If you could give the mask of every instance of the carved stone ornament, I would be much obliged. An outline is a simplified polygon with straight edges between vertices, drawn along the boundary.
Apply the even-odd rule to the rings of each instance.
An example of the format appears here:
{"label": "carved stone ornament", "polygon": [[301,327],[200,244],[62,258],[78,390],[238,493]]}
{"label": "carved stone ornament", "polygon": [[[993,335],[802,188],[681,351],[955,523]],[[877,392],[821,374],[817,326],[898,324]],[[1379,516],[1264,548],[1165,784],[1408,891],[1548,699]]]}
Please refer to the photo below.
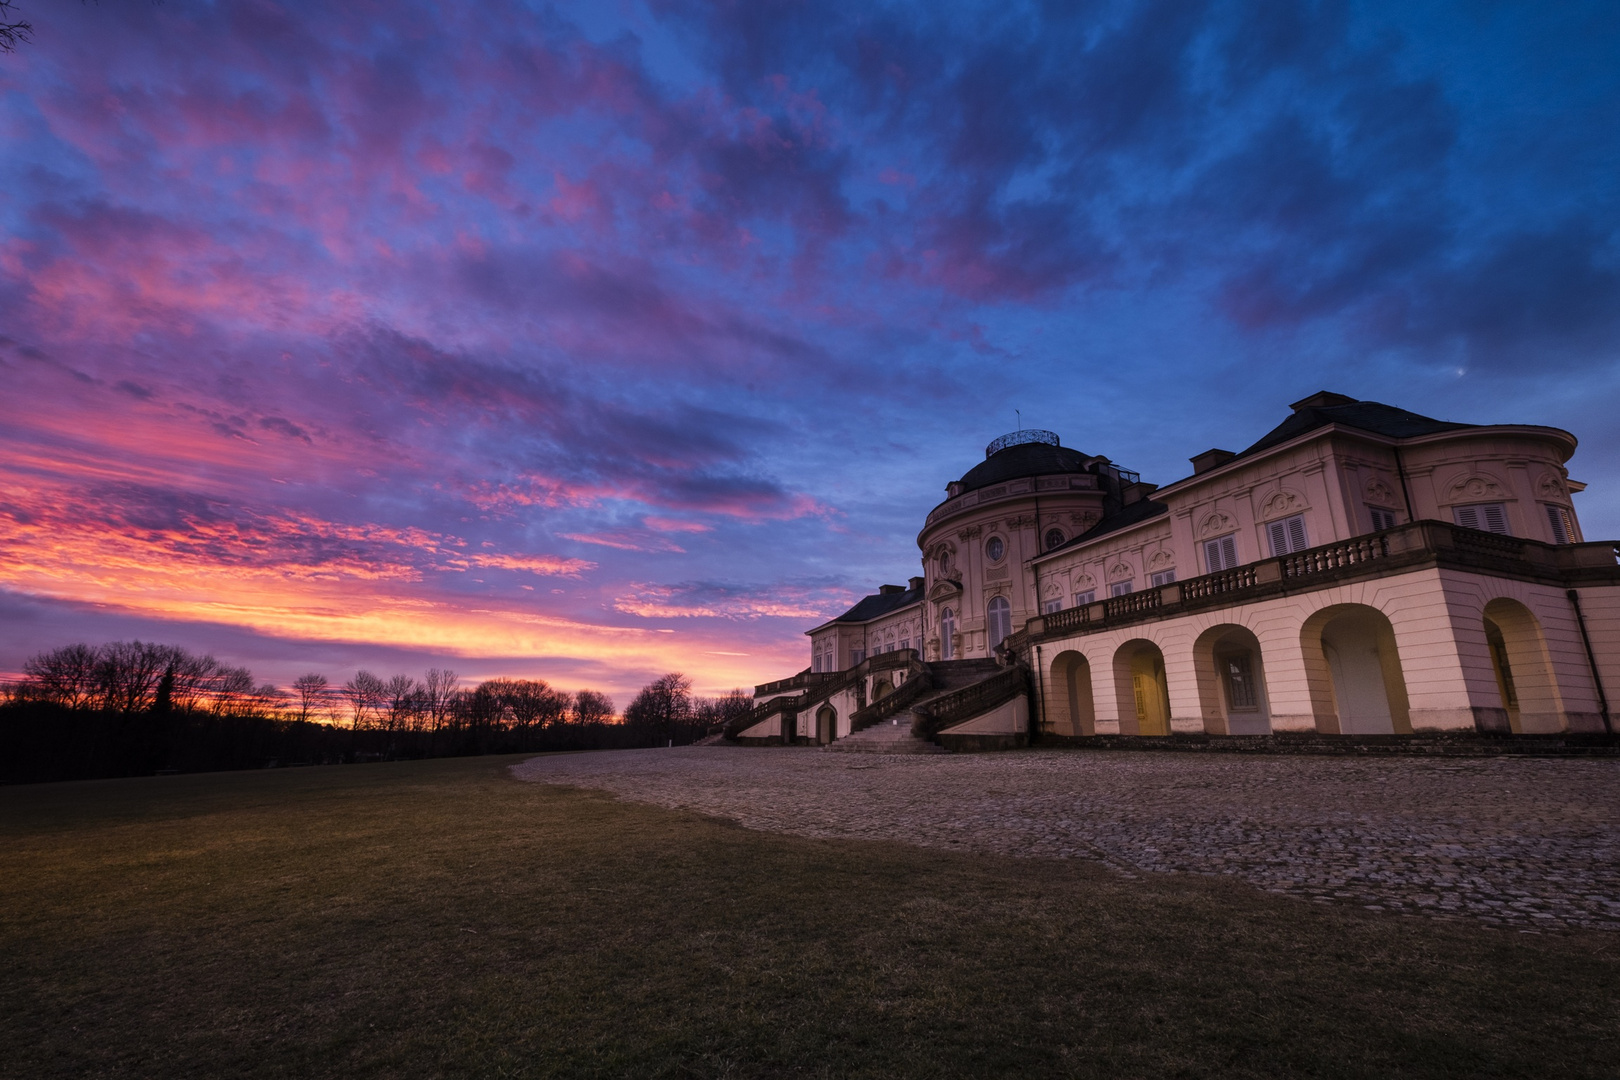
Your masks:
{"label": "carved stone ornament", "polygon": [[1394,504],[1395,494],[1388,484],[1378,477],[1374,476],[1366,482],[1364,491],[1367,502],[1377,506],[1389,506]]}
{"label": "carved stone ornament", "polygon": [[1007,519],[1007,524],[1010,529],[1033,528],[1037,523],[1036,517],[1025,515]]}
{"label": "carved stone ornament", "polygon": [[1055,582],[1048,581],[1044,587],[1043,591],[1043,595],[1050,597],[1057,597],[1062,595],[1062,590],[1059,584]]}
{"label": "carved stone ornament", "polygon": [[956,596],[963,590],[960,581],[948,578],[937,581],[929,592],[929,599],[935,601],[946,600]]}
{"label": "carved stone ornament", "polygon": [[1118,561],[1106,568],[1108,577],[1111,581],[1134,577],[1134,570],[1130,565],[1122,561]]}
{"label": "carved stone ornament", "polygon": [[1491,476],[1475,475],[1460,480],[1452,485],[1448,492],[1448,501],[1452,503],[1474,501],[1487,498],[1503,498],[1505,494],[1502,484]]}
{"label": "carved stone ornament", "polygon": [[1082,528],[1089,528],[1099,520],[1098,514],[1091,512],[1071,511],[1068,516],[1070,524]]}
{"label": "carved stone ornament", "polygon": [[1543,498],[1554,499],[1568,499],[1568,492],[1562,480],[1558,477],[1550,473],[1545,473],[1540,478],[1537,485],[1538,494]]}
{"label": "carved stone ornament", "polygon": [[1295,513],[1308,507],[1303,497],[1292,491],[1281,489],[1269,496],[1261,505],[1260,515],[1263,520]]}
{"label": "carved stone ornament", "polygon": [[964,527],[958,530],[957,535],[960,540],[964,542],[974,539],[981,535],[982,531],[981,526],[974,525]]}
{"label": "carved stone ornament", "polygon": [[1072,579],[1072,585],[1073,591],[1080,592],[1096,589],[1096,582],[1093,576],[1088,573],[1083,573],[1076,576]]}
{"label": "carved stone ornament", "polygon": [[1204,518],[1199,527],[1199,538],[1206,538],[1211,536],[1224,534],[1235,530],[1236,524],[1230,516],[1222,512],[1217,511],[1211,513]]}
{"label": "carved stone ornament", "polygon": [[1156,572],[1172,567],[1175,563],[1175,557],[1171,553],[1161,549],[1153,553],[1148,559],[1148,570]]}

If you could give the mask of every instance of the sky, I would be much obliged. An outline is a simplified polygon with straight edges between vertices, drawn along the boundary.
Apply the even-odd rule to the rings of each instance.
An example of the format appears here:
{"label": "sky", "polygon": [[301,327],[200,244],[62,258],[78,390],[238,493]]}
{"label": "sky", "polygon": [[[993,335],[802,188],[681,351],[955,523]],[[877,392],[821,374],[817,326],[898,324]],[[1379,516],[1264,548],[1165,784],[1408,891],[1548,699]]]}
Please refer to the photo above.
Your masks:
{"label": "sky", "polygon": [[306,671],[524,676],[628,698],[657,674],[682,670],[705,694],[785,676],[808,664],[807,630],[881,584],[920,573],[914,535],[944,487],[1021,422],[1168,484],[1208,447],[1242,448],[1287,416],[1288,403],[1323,388],[1461,422],[1559,425],[1579,436],[1577,506],[1587,538],[1620,536],[1620,10],[1614,3],[1103,2],[1062,5],[835,2],[343,3],[17,0],[36,37],[0,60],[0,673],[56,645],[141,637],[209,652],[283,685]]}

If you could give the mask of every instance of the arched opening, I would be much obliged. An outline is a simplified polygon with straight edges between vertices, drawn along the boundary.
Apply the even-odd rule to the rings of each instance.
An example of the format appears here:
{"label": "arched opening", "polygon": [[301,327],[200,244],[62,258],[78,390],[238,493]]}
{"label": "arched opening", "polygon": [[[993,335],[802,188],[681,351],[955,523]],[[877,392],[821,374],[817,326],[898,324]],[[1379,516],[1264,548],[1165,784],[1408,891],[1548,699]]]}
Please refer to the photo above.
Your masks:
{"label": "arched opening", "polygon": [[1524,604],[1510,599],[1499,598],[1488,603],[1484,610],[1484,625],[1494,676],[1510,730],[1514,733],[1544,733],[1561,731],[1565,724],[1564,710],[1539,622]]}
{"label": "arched opening", "polygon": [[1073,650],[1060,653],[1054,660],[1050,669],[1047,690],[1046,720],[1050,731],[1061,735],[1090,736],[1095,734],[1095,714],[1091,670],[1087,657]]}
{"label": "arched opening", "polygon": [[1260,644],[1253,632],[1242,626],[1223,624],[1206,630],[1194,644],[1195,672],[1205,730],[1214,734],[1247,735],[1269,734],[1271,729]]}
{"label": "arched opening", "polygon": [[987,609],[989,647],[992,651],[1011,635],[1011,624],[1010,603],[1005,596],[996,596],[990,602]]}
{"label": "arched opening", "polygon": [[1411,727],[1406,686],[1392,626],[1387,616],[1371,606],[1349,604],[1330,607],[1311,615],[1302,628],[1302,645],[1318,732],[1343,734],[1411,734]]}
{"label": "arched opening", "polygon": [[817,742],[823,745],[829,744],[837,738],[837,713],[830,705],[825,705],[817,712]]}
{"label": "arched opening", "polygon": [[784,745],[792,745],[796,742],[797,728],[797,715],[791,712],[783,715],[782,720],[782,740]]}
{"label": "arched opening", "polygon": [[1167,736],[1170,732],[1170,712],[1168,688],[1162,651],[1153,642],[1137,639],[1124,643],[1115,654],[1114,664],[1121,733],[1148,736]]}
{"label": "arched opening", "polygon": [[947,606],[941,612],[940,623],[941,658],[948,661],[954,659],[956,651],[955,642],[955,637],[957,626],[956,616],[952,608]]}
{"label": "arched opening", "polygon": [[892,694],[895,688],[887,676],[877,678],[874,682],[871,696],[874,703]]}

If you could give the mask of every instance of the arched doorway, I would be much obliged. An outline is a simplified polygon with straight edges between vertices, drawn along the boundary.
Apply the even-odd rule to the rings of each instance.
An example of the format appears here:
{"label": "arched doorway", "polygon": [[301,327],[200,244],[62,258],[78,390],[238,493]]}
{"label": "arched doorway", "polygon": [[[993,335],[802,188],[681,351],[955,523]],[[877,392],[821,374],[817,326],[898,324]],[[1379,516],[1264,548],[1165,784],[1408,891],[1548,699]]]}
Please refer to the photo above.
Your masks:
{"label": "arched doorway", "polygon": [[1302,627],[1302,646],[1318,730],[1327,733],[1354,734],[1411,734],[1411,727],[1406,686],[1391,622],[1380,610],[1363,604],[1337,605],[1315,613]]}
{"label": "arched doorway", "polygon": [[1231,624],[1223,624],[1206,630],[1194,644],[1195,671],[1205,729],[1209,733],[1239,735],[1269,734],[1271,730],[1260,643],[1248,628]]}
{"label": "arched doorway", "polygon": [[1544,733],[1561,731],[1565,724],[1564,710],[1539,622],[1526,606],[1516,600],[1497,598],[1484,607],[1484,626],[1494,677],[1510,730],[1514,733]]}
{"label": "arched doorway", "polygon": [[1163,654],[1157,645],[1145,640],[1138,639],[1127,642],[1117,650],[1114,661],[1116,692],[1120,713],[1121,733],[1148,736],[1167,736],[1170,732],[1170,706]]}
{"label": "arched doorway", "polygon": [[817,714],[817,743],[824,745],[829,744],[837,738],[837,713],[830,705],[823,705]]}
{"label": "arched doorway", "polygon": [[1095,734],[1095,713],[1091,670],[1087,658],[1078,652],[1070,650],[1061,653],[1053,660],[1048,677],[1046,719],[1052,733],[1063,735],[1088,736]]}

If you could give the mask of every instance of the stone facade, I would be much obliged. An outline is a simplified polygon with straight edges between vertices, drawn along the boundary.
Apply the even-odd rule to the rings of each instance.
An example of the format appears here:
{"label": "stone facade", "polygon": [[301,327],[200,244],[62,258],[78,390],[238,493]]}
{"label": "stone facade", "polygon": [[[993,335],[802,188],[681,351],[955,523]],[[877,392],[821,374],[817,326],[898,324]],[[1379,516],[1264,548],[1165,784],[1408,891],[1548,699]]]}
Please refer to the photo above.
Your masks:
{"label": "stone facade", "polygon": [[[945,685],[951,664],[991,658],[1029,671],[1027,701],[999,700],[981,716],[916,727],[930,736],[1063,735],[1261,734],[1306,731],[1324,734],[1397,734],[1460,729],[1508,733],[1604,733],[1613,726],[1606,694],[1620,692],[1620,571],[1613,542],[1585,543],[1572,497],[1584,488],[1565,469],[1577,442],[1567,431],[1539,426],[1456,424],[1325,392],[1295,403],[1290,417],[1243,452],[1209,450],[1192,458],[1193,475],[1160,488],[1104,458],[1062,447],[1051,432],[1018,432],[990,445],[985,461],[949,485],[917,537],[923,572],[905,587],[889,586],[811,632],[811,676],[858,685],[838,715],[851,716],[914,675]],[[887,663],[881,686],[869,660],[905,652],[904,666]],[[799,717],[796,730],[807,738],[818,731]]]}

